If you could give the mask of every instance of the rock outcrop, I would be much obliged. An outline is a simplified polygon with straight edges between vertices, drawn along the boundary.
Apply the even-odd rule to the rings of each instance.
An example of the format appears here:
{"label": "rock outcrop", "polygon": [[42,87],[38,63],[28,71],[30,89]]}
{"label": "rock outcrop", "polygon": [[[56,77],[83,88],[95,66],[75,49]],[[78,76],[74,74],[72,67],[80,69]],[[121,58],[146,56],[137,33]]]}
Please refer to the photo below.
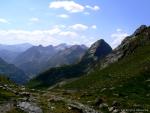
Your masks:
{"label": "rock outcrop", "polygon": [[101,67],[102,69],[108,66],[108,65],[117,61],[128,55],[133,53],[136,48],[144,45],[148,43],[147,42],[149,43],[150,39],[150,27],[148,27],[144,25],[140,26],[131,36],[126,37],[118,47],[112,51],[112,53],[107,56],[106,57],[101,63]]}
{"label": "rock outcrop", "polygon": [[84,63],[89,64],[97,61],[100,60],[110,53],[111,53],[112,49],[103,39],[101,39],[97,41],[93,44],[91,46],[81,60],[81,63]]}
{"label": "rock outcrop", "polygon": [[43,113],[41,108],[36,105],[35,103],[27,102],[18,102],[17,107],[22,110],[28,113]]}

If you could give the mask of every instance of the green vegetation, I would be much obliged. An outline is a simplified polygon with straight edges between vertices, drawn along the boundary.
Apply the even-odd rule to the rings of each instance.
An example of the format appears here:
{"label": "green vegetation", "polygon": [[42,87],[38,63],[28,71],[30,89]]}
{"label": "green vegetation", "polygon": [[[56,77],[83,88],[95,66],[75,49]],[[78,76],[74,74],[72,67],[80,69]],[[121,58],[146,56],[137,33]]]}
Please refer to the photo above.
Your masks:
{"label": "green vegetation", "polygon": [[[46,71],[43,73],[42,73],[37,77],[31,80],[27,85],[28,87],[33,88],[46,88],[59,82],[63,80],[75,77],[78,77],[84,73],[83,71],[85,68],[86,67],[80,64],[76,64],[74,65],[68,65],[60,67],[54,68],[49,69],[51,70]],[[54,76],[57,75],[59,76]]]}
{"label": "green vegetation", "polygon": [[72,89],[80,90],[85,92],[89,92],[90,96],[91,97],[81,97],[81,100],[85,101],[94,101],[92,100],[101,97],[99,98],[104,98],[107,103],[111,104],[114,100],[119,102],[120,103],[122,108],[131,107],[136,106],[134,105],[139,105],[140,107],[150,109],[150,58],[150,45],[140,47],[134,51],[134,53],[113,64],[112,64],[108,67],[100,71],[98,66],[97,69],[86,76],[84,76],[77,80],[63,86],[62,88],[65,89],[69,89],[74,90]]}
{"label": "green vegetation", "polygon": [[15,108],[10,111],[6,113],[27,113],[17,108]]}
{"label": "green vegetation", "polygon": [[[68,83],[58,86],[51,90],[49,91],[55,93],[58,96],[78,101],[86,105],[93,106],[94,109],[101,110],[108,113],[108,109],[113,106],[113,103],[117,103],[117,110],[128,109],[133,109],[146,110],[142,112],[147,112],[147,110],[150,110],[150,38],[149,40],[150,32],[150,27],[145,28],[139,29],[133,35],[128,37],[124,41],[116,51],[114,49],[113,58],[118,57],[119,59],[118,61],[111,64],[107,67],[101,70],[101,63],[106,63],[104,58],[104,62],[96,62],[96,65],[88,67],[84,61],[84,65],[67,66],[56,68],[51,69],[44,73],[39,76],[31,81],[28,86],[41,88],[45,87],[49,87],[49,86],[71,77],[76,77],[76,75],[83,75],[77,79],[73,81],[69,81]],[[105,108],[101,108],[95,104],[97,99],[100,99],[104,103],[108,105],[107,109]],[[87,69],[87,66],[90,70],[87,74],[83,73],[83,69]],[[59,102],[57,108],[62,107],[58,110],[64,110],[62,106]],[[121,54],[122,58],[117,56]],[[47,89],[46,92],[49,92]],[[111,60],[113,59],[108,59]],[[56,111],[59,112],[61,111]]]}
{"label": "green vegetation", "polygon": [[13,93],[12,92],[5,89],[3,89],[5,84],[6,85],[8,86],[9,85],[13,85],[15,88],[15,84],[13,83],[7,78],[1,75],[0,78],[0,86],[1,84],[0,91],[0,101],[7,101],[13,99],[15,99],[17,96]]}

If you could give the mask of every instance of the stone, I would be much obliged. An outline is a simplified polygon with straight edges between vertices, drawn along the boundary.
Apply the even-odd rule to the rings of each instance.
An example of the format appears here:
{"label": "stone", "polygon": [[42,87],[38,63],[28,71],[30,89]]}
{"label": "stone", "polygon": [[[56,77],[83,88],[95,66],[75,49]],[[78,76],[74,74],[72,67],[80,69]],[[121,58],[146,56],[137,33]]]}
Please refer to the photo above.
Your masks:
{"label": "stone", "polygon": [[102,104],[101,105],[100,103],[99,108],[107,108],[108,106],[108,104],[104,103]]}
{"label": "stone", "polygon": [[118,113],[120,111],[118,109],[114,109],[112,113]]}
{"label": "stone", "polygon": [[26,112],[31,113],[43,113],[41,108],[36,105],[35,103],[27,102],[23,101],[25,102],[18,102],[17,107]]}
{"label": "stone", "polygon": [[139,34],[148,27],[146,25],[142,25],[133,33],[132,37],[133,35],[133,37],[138,35]]}
{"label": "stone", "polygon": [[102,98],[97,98],[95,101],[95,106],[97,106],[101,105],[104,101]]}
{"label": "stone", "polygon": [[117,101],[113,101],[112,106],[115,106],[116,107],[120,105]]}
{"label": "stone", "polygon": [[109,107],[108,109],[111,113],[114,109],[114,107]]}

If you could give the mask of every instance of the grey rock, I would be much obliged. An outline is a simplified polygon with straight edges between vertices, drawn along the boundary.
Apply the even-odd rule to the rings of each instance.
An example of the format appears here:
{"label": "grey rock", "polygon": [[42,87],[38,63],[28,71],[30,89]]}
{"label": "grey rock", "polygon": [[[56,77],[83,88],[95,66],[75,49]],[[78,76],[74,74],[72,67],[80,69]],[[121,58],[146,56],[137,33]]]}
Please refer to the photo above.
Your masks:
{"label": "grey rock", "polygon": [[28,113],[43,113],[41,108],[36,105],[35,103],[27,102],[18,102],[17,107],[24,111]]}
{"label": "grey rock", "polygon": [[111,113],[114,109],[114,107],[109,107],[108,109]]}
{"label": "grey rock", "polygon": [[90,108],[87,106],[77,102],[73,102],[73,103],[68,104],[71,108],[75,108],[82,112],[83,113],[101,113],[97,111],[91,108]]}
{"label": "grey rock", "polygon": [[0,106],[0,113],[6,113],[14,108],[14,103],[12,102],[7,102],[9,103],[4,103],[1,105]]}
{"label": "grey rock", "polygon": [[[133,34],[133,35],[126,37],[118,47],[113,50],[110,54],[105,57],[103,61],[101,61],[101,65],[100,68],[102,69],[113,63],[118,61],[124,57],[129,55],[129,54],[133,53],[136,48],[145,44],[149,41],[150,41],[150,27],[148,27],[144,25],[140,26]],[[140,40],[138,37],[138,36],[139,34],[143,36],[139,38],[141,38]]]}
{"label": "grey rock", "polygon": [[139,34],[148,27],[145,25],[141,25],[133,34],[132,36],[135,36]]}
{"label": "grey rock", "polygon": [[100,104],[99,107],[100,108],[108,108],[108,104],[106,103],[102,103],[104,104]]}
{"label": "grey rock", "polygon": [[93,44],[91,46],[85,54],[81,60],[82,63],[86,62],[87,65],[90,65],[92,63],[102,59],[103,58],[110,53],[111,53],[112,49],[103,39],[101,39],[97,41]]}
{"label": "grey rock", "polygon": [[99,106],[105,101],[101,98],[97,98],[95,102],[95,106]]}

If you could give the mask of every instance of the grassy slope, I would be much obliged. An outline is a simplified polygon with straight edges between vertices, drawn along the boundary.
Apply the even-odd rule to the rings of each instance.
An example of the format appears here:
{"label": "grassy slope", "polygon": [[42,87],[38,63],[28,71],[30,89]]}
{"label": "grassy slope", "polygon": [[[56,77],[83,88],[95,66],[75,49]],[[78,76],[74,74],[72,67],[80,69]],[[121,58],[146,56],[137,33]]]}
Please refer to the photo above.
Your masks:
{"label": "grassy slope", "polygon": [[[41,73],[41,74],[30,81],[29,82],[27,85],[27,87],[33,88],[37,88],[41,89],[42,88],[46,88],[59,82],[62,80],[68,79],[73,77],[77,77],[84,73],[83,71],[85,68],[85,66],[78,64],[74,64],[76,65],[68,65],[60,67],[54,68],[52,68],[43,73]],[[56,75],[58,76],[55,76]]]}
{"label": "grassy slope", "polygon": [[98,97],[104,98],[105,101],[110,104],[115,100],[116,100],[121,103],[121,108],[131,107],[136,104],[136,105],[140,105],[141,108],[149,108],[150,110],[150,81],[147,80],[150,80],[150,45],[146,45],[148,46],[139,47],[134,53],[127,57],[126,57],[118,62],[110,65],[110,66],[102,70],[97,69],[88,75],[84,76],[77,80],[62,87],[65,89],[75,89],[87,92],[91,95],[87,97],[86,96],[82,97],[81,95],[81,101],[92,101]]}
{"label": "grassy slope", "polygon": [[[2,88],[0,88],[0,101],[7,101],[17,97],[15,94],[9,91],[5,90]],[[13,83],[8,79],[0,75],[0,84],[7,85],[14,85],[15,87],[15,84]]]}

